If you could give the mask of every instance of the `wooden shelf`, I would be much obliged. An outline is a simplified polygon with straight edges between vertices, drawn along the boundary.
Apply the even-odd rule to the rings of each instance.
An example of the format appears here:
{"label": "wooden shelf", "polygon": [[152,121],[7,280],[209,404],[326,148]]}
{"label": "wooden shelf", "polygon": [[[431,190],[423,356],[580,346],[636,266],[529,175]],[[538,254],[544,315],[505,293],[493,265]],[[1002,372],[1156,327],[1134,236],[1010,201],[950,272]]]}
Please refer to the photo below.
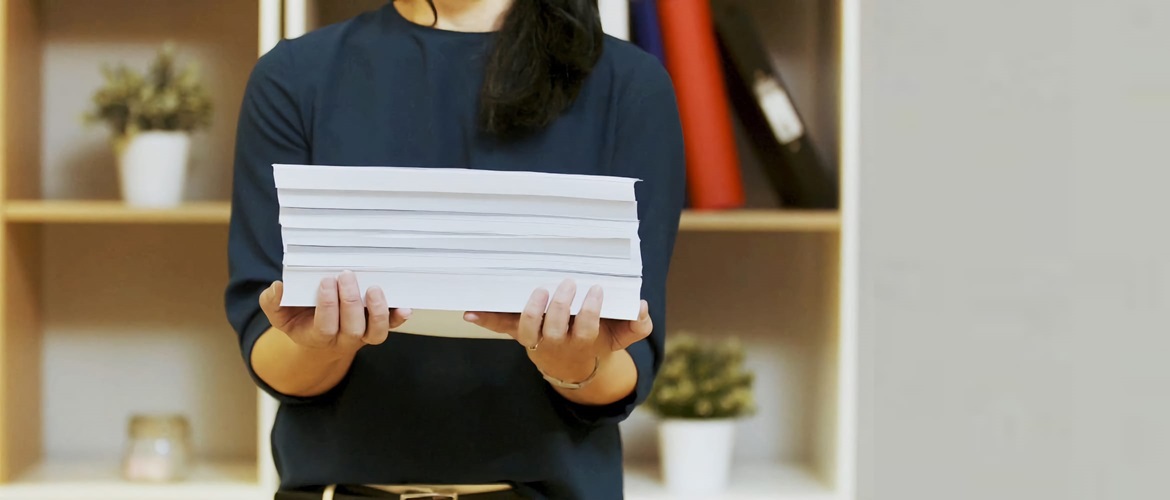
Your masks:
{"label": "wooden shelf", "polygon": [[689,210],[684,213],[680,223],[680,231],[771,232],[834,232],[840,230],[841,222],[839,212],[830,210],[751,209],[719,211],[697,211]]}
{"label": "wooden shelf", "polygon": [[149,209],[129,207],[120,201],[79,201],[29,200],[27,201],[9,201],[3,207],[4,219],[11,222],[26,223],[80,223],[93,224],[97,223],[138,224],[227,224],[230,214],[230,204],[226,202],[193,202],[175,208],[159,209]]}
{"label": "wooden shelf", "polygon": [[[227,224],[230,216],[230,202],[193,202],[171,209],[147,209],[130,207],[119,201],[23,200],[7,202],[3,208],[4,218],[10,222],[23,223],[90,223],[193,224]],[[819,211],[772,209],[755,209],[702,212],[687,210],[683,215],[680,224],[681,231],[778,232],[832,232],[840,229],[840,215],[835,211]]]}
{"label": "wooden shelf", "polygon": [[[788,464],[762,462],[733,465],[728,491],[721,494],[702,497],[718,500],[840,500],[838,496],[804,467]],[[658,465],[649,464],[632,464],[627,466],[625,477],[625,493],[628,500],[661,500],[676,499],[677,495],[667,490],[660,477]]]}
{"label": "wooden shelf", "polygon": [[0,499],[43,500],[74,500],[82,498],[89,500],[257,500],[271,497],[273,492],[263,490],[257,481],[256,461],[197,464],[189,478],[181,482],[161,484],[143,484],[127,482],[121,479],[117,460],[100,461],[52,461],[38,464],[10,484],[0,486]]}

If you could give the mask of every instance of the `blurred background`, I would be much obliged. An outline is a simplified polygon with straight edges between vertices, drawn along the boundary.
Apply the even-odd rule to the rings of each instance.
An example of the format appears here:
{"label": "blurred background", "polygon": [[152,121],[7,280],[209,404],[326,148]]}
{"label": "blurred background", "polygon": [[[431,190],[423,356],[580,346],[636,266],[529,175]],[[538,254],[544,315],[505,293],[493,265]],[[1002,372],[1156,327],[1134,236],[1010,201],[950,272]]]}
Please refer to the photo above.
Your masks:
{"label": "blurred background", "polygon": [[[664,387],[703,386],[691,401],[672,407],[648,405],[623,424],[629,499],[665,499],[699,491],[703,498],[793,500],[1170,499],[1164,476],[1170,461],[1170,236],[1165,228],[1170,162],[1162,149],[1170,130],[1170,4],[1162,0],[987,0],[598,0],[605,30],[655,55],[674,79],[687,142],[689,193],[669,282],[669,335],[696,339]],[[382,7],[386,0],[0,0],[0,475],[0,499],[270,499],[277,482],[266,439],[277,407],[249,381],[222,308],[236,112],[254,61],[281,40]],[[721,413],[702,409],[731,393],[744,400]],[[714,358],[718,372],[694,368]]]}

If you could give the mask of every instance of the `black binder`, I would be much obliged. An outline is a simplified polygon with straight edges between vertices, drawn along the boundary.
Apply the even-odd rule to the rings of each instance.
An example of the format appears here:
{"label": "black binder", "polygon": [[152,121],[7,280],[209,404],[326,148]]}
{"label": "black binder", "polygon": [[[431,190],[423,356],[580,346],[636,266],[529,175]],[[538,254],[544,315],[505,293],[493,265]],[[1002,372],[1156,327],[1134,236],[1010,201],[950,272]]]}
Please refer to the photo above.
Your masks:
{"label": "black binder", "polygon": [[797,110],[783,81],[766,52],[762,39],[748,14],[734,2],[725,0],[711,3],[728,85],[729,97],[736,112],[744,124],[750,141],[783,205],[796,208],[834,209],[838,207],[839,190],[836,172],[820,157],[809,138],[803,118]]}

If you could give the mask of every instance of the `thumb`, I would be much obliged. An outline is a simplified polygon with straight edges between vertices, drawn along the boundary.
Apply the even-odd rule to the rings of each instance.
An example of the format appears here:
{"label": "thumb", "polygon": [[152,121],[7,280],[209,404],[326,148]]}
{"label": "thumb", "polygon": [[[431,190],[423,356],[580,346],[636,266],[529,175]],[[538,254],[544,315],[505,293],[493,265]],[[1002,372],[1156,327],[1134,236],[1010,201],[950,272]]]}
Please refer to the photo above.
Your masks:
{"label": "thumb", "polygon": [[276,281],[262,293],[259,298],[259,304],[272,325],[280,329],[286,326],[291,319],[292,315],[289,309],[280,306],[283,295],[283,283],[280,281]]}
{"label": "thumb", "polygon": [[648,309],[648,303],[644,300],[642,300],[638,320],[620,322],[611,329],[611,341],[615,350],[619,350],[624,349],[636,342],[646,338],[653,332],[653,323],[650,317]]}

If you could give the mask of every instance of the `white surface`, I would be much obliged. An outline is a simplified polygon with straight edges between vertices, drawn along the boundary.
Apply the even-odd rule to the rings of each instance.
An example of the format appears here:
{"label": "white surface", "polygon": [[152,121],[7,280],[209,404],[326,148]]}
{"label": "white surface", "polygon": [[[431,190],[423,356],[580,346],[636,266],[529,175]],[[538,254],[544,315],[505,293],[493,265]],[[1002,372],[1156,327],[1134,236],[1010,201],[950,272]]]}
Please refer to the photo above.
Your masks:
{"label": "white surface", "polygon": [[[401,307],[455,311],[522,312],[534,289],[544,288],[552,294],[566,276],[575,279],[578,289],[571,307],[572,315],[578,312],[590,286],[599,285],[605,290],[601,314],[604,318],[636,320],[640,309],[640,278],[601,278],[582,275],[573,276],[550,273],[546,276],[518,276],[510,273],[496,276],[482,274],[476,275],[464,274],[389,272],[354,270],[364,300],[365,290],[376,285],[384,291],[389,306],[393,308]],[[327,277],[337,276],[341,270],[307,270],[286,268],[283,273],[284,289],[282,305],[293,307],[314,307],[320,282]]]}
{"label": "white surface", "polygon": [[362,191],[367,187],[355,186],[356,192],[302,189],[282,189],[278,192],[280,205],[286,207],[324,209],[403,210],[434,212],[456,211],[466,213],[505,214],[538,214],[553,217],[634,221],[638,220],[636,203],[632,201],[589,200],[576,197],[546,196],[520,196],[487,194],[384,191]]}
{"label": "white surface", "polygon": [[300,37],[309,31],[312,27],[309,26],[310,9],[316,10],[315,0],[284,0],[284,37],[291,39]]}
{"label": "white surface", "polygon": [[684,420],[672,419],[663,421],[659,426],[662,470],[663,478],[670,492],[677,494],[708,496],[724,491],[728,483],[737,421],[729,419],[707,420]]}
{"label": "white surface", "polygon": [[279,189],[324,190],[435,193],[551,196],[618,201],[634,201],[636,179],[623,177],[522,171],[504,171],[452,168],[299,165],[277,164],[273,166],[275,186]]}
{"label": "white surface", "polygon": [[858,498],[869,500],[1170,500],[1170,250],[1167,137],[1170,126],[1170,2],[1163,0],[1050,0],[1014,1],[883,0],[863,2],[861,96],[860,277]]}
{"label": "white surface", "polygon": [[411,271],[436,270],[454,272],[472,272],[484,269],[512,270],[515,277],[526,277],[528,271],[533,270],[633,277],[641,276],[641,263],[627,259],[553,255],[529,253],[506,253],[466,251],[445,251],[424,249],[372,248],[344,247],[321,247],[288,245],[285,250],[284,261],[285,266],[301,268],[360,269],[395,271]]}
{"label": "white surface", "polygon": [[[721,493],[696,497],[703,500],[844,500],[801,466],[768,462],[734,463],[728,489]],[[660,478],[659,467],[653,464],[635,464],[628,465],[625,480],[626,500],[683,500],[688,498],[668,491]]]}
{"label": "white surface", "polygon": [[296,245],[326,247],[343,245],[370,248],[427,249],[454,251],[531,252],[562,255],[619,258],[626,258],[631,255],[631,238],[589,238],[462,234],[442,235],[401,231],[381,231],[376,233],[348,230],[284,228],[282,234],[285,245],[292,246]]}
{"label": "white surface", "polygon": [[773,133],[780,142],[786,145],[804,135],[804,125],[792,102],[791,98],[779,81],[771,77],[765,77],[761,74],[757,76],[753,86],[754,91]]}
{"label": "white surface", "polygon": [[398,213],[374,210],[357,213],[353,210],[347,211],[282,208],[279,218],[282,227],[309,229],[328,229],[400,231],[458,234],[495,234],[533,236],[577,237],[600,238],[636,238],[638,233],[638,222],[552,218],[533,216],[502,215],[487,217],[465,214],[420,213],[408,212]]}
{"label": "white surface", "polygon": [[841,97],[840,114],[841,201],[842,223],[840,246],[839,321],[836,434],[833,479],[843,499],[854,500],[857,494],[856,477],[858,438],[858,313],[859,277],[858,265],[860,250],[859,238],[860,116],[860,79],[861,65],[860,52],[861,0],[841,0],[841,60]]}
{"label": "white surface", "polygon": [[630,40],[630,31],[629,4],[628,0],[598,0],[598,6],[604,32],[616,38],[626,40]]}
{"label": "white surface", "polygon": [[191,138],[188,134],[182,132],[160,131],[150,131],[136,134],[129,142],[118,157],[121,191],[123,198],[129,205],[138,207],[161,208],[176,206],[181,203],[189,158]]}
{"label": "white surface", "polygon": [[257,481],[256,464],[252,462],[197,464],[188,480],[167,484],[143,484],[126,482],[121,479],[118,459],[96,461],[61,461],[38,464],[12,482],[0,487],[0,499],[10,500],[258,500],[271,498],[273,490],[262,488]]}
{"label": "white surface", "polygon": [[259,44],[259,55],[263,55],[272,49],[281,39],[282,19],[282,0],[259,0],[260,17]]}

